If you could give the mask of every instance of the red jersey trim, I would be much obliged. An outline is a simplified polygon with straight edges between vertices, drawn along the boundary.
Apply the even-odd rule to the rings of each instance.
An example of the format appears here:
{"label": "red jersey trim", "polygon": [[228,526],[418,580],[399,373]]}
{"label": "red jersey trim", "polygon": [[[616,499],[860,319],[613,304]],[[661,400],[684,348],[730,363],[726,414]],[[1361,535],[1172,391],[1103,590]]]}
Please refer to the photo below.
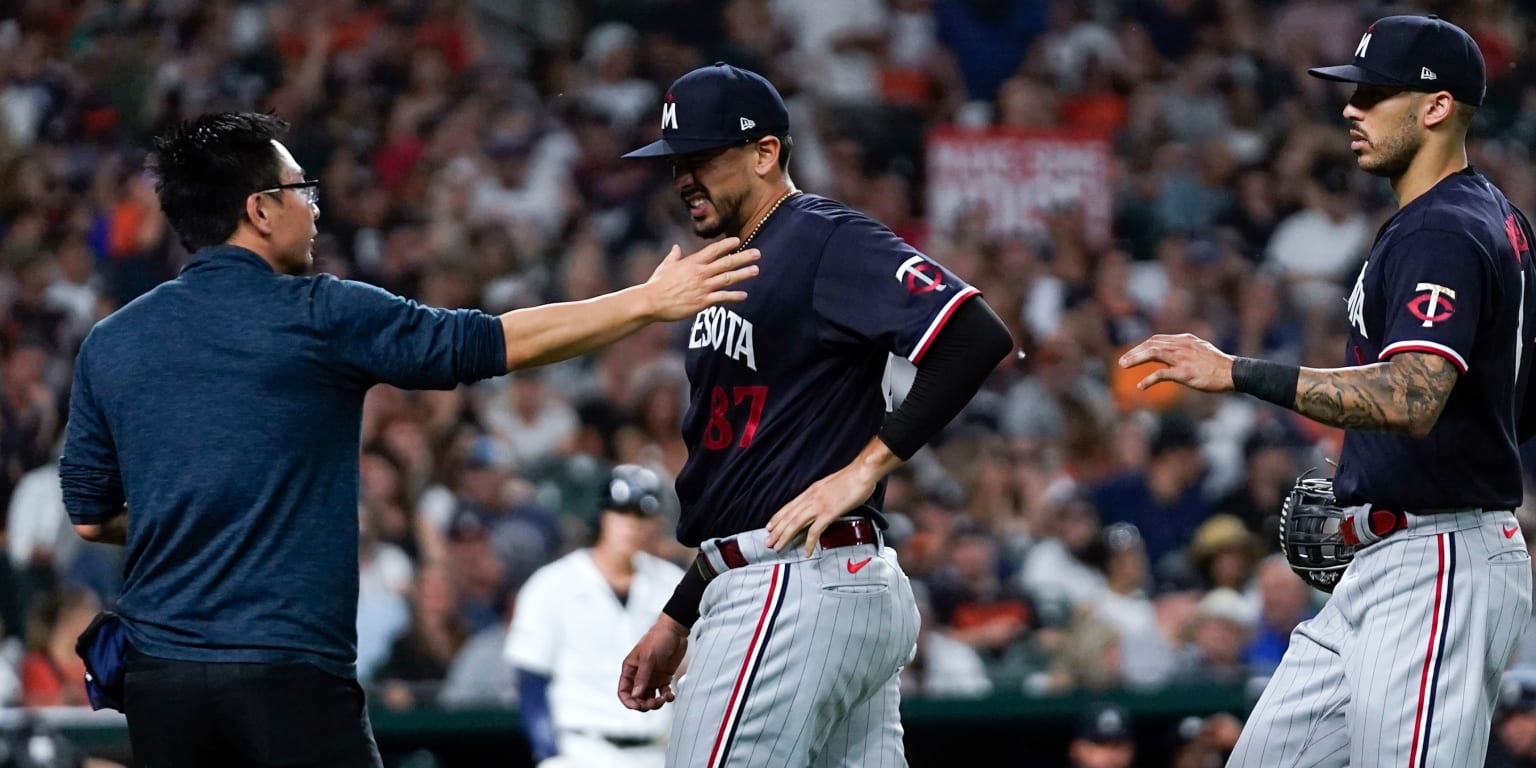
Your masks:
{"label": "red jersey trim", "polygon": [[1378,361],[1384,361],[1395,354],[1407,351],[1413,351],[1428,352],[1442,357],[1452,362],[1464,376],[1468,371],[1468,366],[1464,358],[1452,348],[1430,341],[1416,340],[1396,342],[1385,347],[1378,357]]}
{"label": "red jersey trim", "polygon": [[919,363],[932,341],[936,336],[961,303],[967,299],[980,294],[979,290],[973,287],[967,287],[949,300],[927,329],[920,339],[913,353],[908,359],[915,364]]}

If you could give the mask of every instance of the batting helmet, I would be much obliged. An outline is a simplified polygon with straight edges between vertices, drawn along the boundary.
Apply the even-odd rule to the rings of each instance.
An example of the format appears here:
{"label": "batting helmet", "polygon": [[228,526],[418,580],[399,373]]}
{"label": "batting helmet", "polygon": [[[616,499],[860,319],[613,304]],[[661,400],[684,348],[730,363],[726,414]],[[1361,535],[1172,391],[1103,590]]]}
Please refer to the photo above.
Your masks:
{"label": "batting helmet", "polygon": [[651,469],[639,465],[624,464],[613,467],[608,476],[606,486],[601,495],[601,509],[608,510],[640,512],[649,515],[660,514],[664,508],[661,477]]}

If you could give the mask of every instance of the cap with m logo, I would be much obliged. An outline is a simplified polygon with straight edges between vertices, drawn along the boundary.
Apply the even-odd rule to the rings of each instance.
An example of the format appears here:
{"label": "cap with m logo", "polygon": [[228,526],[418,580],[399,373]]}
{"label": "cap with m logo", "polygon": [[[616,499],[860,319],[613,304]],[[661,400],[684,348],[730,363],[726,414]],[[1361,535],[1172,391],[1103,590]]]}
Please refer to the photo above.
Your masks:
{"label": "cap with m logo", "polygon": [[1448,91],[1456,101],[1475,106],[1481,105],[1486,89],[1486,73],[1483,55],[1469,34],[1459,27],[1434,15],[1422,16],[1398,15],[1379,19],[1365,31],[1356,47],[1353,64],[1312,68],[1308,74],[1327,80],[1387,86],[1422,92]]}
{"label": "cap with m logo", "polygon": [[661,139],[629,153],[623,157],[651,157],[684,154],[733,145],[770,135],[785,136],[789,129],[788,112],[782,98],[772,84],[756,73],[720,62],[688,72],[672,83],[662,104],[660,125]]}

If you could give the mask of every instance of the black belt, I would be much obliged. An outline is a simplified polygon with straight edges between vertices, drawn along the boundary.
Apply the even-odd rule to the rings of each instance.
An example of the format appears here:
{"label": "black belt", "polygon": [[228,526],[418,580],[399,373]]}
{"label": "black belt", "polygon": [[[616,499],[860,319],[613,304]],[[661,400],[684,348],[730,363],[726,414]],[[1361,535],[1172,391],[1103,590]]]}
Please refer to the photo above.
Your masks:
{"label": "black belt", "polygon": [[[820,535],[819,542],[822,549],[828,549],[866,544],[880,544],[878,527],[872,519],[861,517],[856,519],[835,521]],[[748,564],[735,537],[720,540],[716,547],[727,570],[744,567]],[[706,581],[720,575],[702,551],[696,558],[695,566]]]}

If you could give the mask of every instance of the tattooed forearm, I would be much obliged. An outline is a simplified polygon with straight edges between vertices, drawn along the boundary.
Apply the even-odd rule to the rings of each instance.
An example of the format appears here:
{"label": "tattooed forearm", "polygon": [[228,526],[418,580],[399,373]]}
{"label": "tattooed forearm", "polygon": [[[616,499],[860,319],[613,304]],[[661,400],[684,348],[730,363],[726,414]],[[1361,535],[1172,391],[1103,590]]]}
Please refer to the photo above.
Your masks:
{"label": "tattooed forearm", "polygon": [[1451,362],[1437,355],[1415,352],[1406,352],[1393,356],[1389,362],[1357,367],[1334,369],[1303,368],[1298,383],[1295,410],[1319,422],[1347,429],[1395,432],[1422,437],[1433,428],[1458,378],[1458,371]]}

